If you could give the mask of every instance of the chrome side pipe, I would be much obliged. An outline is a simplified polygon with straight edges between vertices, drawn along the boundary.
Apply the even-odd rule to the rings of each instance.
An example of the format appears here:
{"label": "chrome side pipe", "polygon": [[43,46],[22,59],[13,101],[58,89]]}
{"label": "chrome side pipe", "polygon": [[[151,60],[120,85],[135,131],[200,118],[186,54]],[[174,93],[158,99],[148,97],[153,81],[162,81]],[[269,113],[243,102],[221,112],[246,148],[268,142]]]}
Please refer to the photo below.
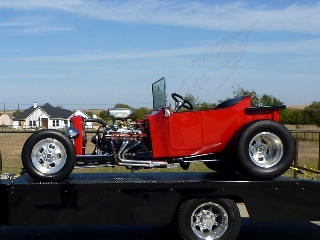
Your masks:
{"label": "chrome side pipe", "polygon": [[[125,150],[129,143],[129,139],[123,139],[123,141],[118,153],[115,152],[114,145],[111,139],[110,141],[110,145],[111,143],[114,159],[117,165],[124,166],[143,167],[151,168],[156,167],[162,167],[164,168],[168,166],[168,163],[165,161],[158,161],[144,160],[126,159],[123,157],[124,155]],[[136,146],[135,144],[134,148]]]}

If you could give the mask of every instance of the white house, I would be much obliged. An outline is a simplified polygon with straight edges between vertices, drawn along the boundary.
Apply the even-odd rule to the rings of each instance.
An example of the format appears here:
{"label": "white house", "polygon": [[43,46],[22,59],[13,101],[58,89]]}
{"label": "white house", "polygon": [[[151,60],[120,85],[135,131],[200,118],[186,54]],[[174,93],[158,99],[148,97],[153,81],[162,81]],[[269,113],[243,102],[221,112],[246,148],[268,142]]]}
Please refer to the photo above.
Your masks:
{"label": "white house", "polygon": [[[13,119],[13,128],[40,128],[57,129],[61,129],[66,128],[70,125],[69,120],[72,116],[76,115],[80,115],[86,118],[90,118],[85,112],[80,109],[73,113],[72,111],[64,109],[60,107],[54,107],[48,103],[42,106],[37,106],[37,103],[34,103],[34,106],[27,109],[22,112]],[[88,127],[92,127],[92,123],[88,123]]]}
{"label": "white house", "polygon": [[[91,117],[87,115],[82,109],[79,109],[75,111],[71,117],[74,116],[81,116],[85,118],[89,118]],[[87,122],[86,125],[87,128],[92,128],[92,122]]]}

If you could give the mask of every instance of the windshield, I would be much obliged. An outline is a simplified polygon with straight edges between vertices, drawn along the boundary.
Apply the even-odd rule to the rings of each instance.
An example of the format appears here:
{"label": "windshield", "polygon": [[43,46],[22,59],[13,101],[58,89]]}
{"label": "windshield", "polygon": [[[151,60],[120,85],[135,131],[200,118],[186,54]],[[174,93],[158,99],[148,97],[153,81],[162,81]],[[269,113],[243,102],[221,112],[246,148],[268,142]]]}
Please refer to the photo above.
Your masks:
{"label": "windshield", "polygon": [[153,110],[157,110],[163,107],[165,107],[166,103],[166,94],[165,83],[165,79],[163,76],[162,78],[152,84],[153,105]]}

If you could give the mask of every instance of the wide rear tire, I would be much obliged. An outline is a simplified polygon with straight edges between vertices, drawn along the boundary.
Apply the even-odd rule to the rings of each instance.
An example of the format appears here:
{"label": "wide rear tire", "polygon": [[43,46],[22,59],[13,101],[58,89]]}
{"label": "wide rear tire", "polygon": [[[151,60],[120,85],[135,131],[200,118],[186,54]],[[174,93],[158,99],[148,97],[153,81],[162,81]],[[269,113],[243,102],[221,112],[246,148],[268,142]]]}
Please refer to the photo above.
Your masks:
{"label": "wide rear tire", "polygon": [[21,156],[23,165],[26,172],[33,178],[40,181],[59,181],[67,178],[74,168],[76,156],[74,147],[72,142],[66,135],[59,131],[55,130],[49,130],[45,129],[37,132],[33,134],[28,138],[23,147]]}
{"label": "wide rear tire", "polygon": [[238,154],[238,161],[241,172],[244,172],[246,176],[253,178],[266,180],[275,178],[281,175],[287,171],[292,163],[295,155],[295,146],[293,138],[290,132],[282,125],[276,122],[270,121],[260,121],[252,124],[244,130],[239,140],[237,152]]}

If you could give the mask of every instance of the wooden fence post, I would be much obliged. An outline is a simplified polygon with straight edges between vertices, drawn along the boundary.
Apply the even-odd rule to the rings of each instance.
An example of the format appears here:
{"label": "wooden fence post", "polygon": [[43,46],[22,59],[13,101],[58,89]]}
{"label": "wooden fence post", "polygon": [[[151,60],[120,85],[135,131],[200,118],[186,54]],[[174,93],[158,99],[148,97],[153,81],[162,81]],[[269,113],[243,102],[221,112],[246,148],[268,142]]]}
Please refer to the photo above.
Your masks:
{"label": "wooden fence post", "polygon": [[0,174],[2,174],[2,154],[0,149]]}
{"label": "wooden fence post", "polygon": [[[299,148],[299,140],[296,140],[295,143],[295,147],[296,153],[295,151],[294,165],[298,165],[299,159],[298,161],[299,156],[298,158]],[[296,171],[294,171],[294,178],[298,178],[298,172]]]}

